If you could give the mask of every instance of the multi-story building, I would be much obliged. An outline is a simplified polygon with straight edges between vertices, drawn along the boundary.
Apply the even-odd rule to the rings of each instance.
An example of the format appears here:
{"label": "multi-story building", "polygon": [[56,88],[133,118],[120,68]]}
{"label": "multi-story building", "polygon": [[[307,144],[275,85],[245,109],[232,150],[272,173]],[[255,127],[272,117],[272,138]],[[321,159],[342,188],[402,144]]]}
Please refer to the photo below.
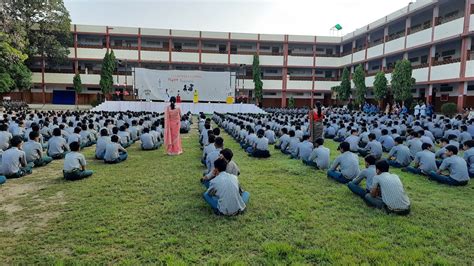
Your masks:
{"label": "multi-story building", "polygon": [[[58,66],[42,65],[39,59],[33,67],[34,87],[27,96],[31,102],[52,102],[53,94],[72,89],[73,76],[75,72],[81,73],[82,81],[86,88],[80,98],[80,104],[92,101],[100,91],[99,85],[101,62],[106,51],[112,49],[121,63],[117,72],[118,87],[132,92],[133,82],[132,67],[163,69],[219,71],[232,71],[238,73],[237,94],[252,96],[253,85],[251,74],[253,54],[259,55],[262,71],[264,106],[286,106],[289,98],[293,97],[298,105],[310,105],[316,100],[331,102],[331,87],[339,85],[342,69],[346,67],[353,71],[357,65],[362,64],[367,72],[366,82],[368,87],[372,87],[375,74],[384,70],[389,82],[395,61],[405,58],[411,62],[416,83],[413,93],[414,98],[431,100],[438,109],[443,101],[455,102],[459,107],[474,106],[474,0],[419,0],[397,11],[342,37],[287,35],[197,31],[106,26],[72,25],[71,29],[74,41],[70,51],[68,64]],[[374,98],[369,90],[367,98]]]}

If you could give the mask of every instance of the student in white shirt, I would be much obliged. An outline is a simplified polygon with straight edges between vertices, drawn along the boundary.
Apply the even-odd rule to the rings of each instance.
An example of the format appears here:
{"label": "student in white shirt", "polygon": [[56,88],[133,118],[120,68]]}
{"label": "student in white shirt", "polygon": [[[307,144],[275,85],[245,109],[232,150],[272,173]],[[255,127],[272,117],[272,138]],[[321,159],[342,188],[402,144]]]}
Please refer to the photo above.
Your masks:
{"label": "student in white shirt", "polygon": [[159,145],[159,143],[153,137],[150,133],[150,132],[149,128],[144,128],[143,131],[144,133],[140,136],[141,146],[142,150],[153,150],[158,149]]}
{"label": "student in white shirt", "polygon": [[22,151],[23,141],[22,137],[16,134],[11,140],[11,148],[6,151],[2,153],[2,172],[7,179],[14,178],[18,178],[32,173],[33,163],[26,163],[26,156],[24,151]]}
{"label": "student in white shirt", "polygon": [[23,151],[25,152],[26,158],[27,163],[34,163],[34,167],[39,167],[44,166],[50,163],[53,159],[52,157],[46,156],[43,155],[43,151],[41,143],[39,141],[40,135],[38,131],[31,131],[29,134],[29,141],[26,142],[23,146]]}
{"label": "student in white shirt", "polygon": [[220,215],[232,216],[240,214],[246,209],[246,203],[248,203],[250,194],[242,190],[239,184],[237,177],[226,172],[227,164],[226,159],[217,159],[214,163],[213,175],[216,177],[210,181],[210,185],[207,191],[203,195],[204,199],[212,208],[215,214]]}
{"label": "student in white shirt", "polygon": [[116,134],[111,137],[111,142],[107,143],[106,146],[104,158],[104,162],[110,164],[114,164],[119,163],[126,160],[128,156],[127,150],[122,147],[119,143],[119,138]]}
{"label": "student in white shirt", "polygon": [[208,135],[208,142],[209,144],[204,147],[203,150],[203,154],[201,159],[201,163],[204,165],[206,165],[206,161],[208,154],[209,154],[216,149],[214,144],[215,140],[215,136],[213,134],[209,134],[211,135]]}
{"label": "student in white shirt", "polygon": [[317,169],[327,169],[329,166],[330,154],[330,150],[322,145],[324,145],[324,139],[322,138],[317,138],[315,142],[316,146],[311,153],[307,161],[303,159],[303,163],[307,165],[315,167]]}
{"label": "student in white shirt", "polygon": [[384,209],[389,213],[394,213],[400,215],[408,215],[410,212],[410,201],[404,190],[403,185],[398,175],[389,173],[389,163],[385,160],[379,160],[376,164],[376,174],[373,179],[372,186],[369,193],[366,194],[364,198],[365,202],[370,206],[380,209]]}
{"label": "student in white shirt", "polygon": [[10,140],[11,140],[13,136],[12,135],[8,130],[8,125],[6,124],[1,124],[0,127],[0,149],[4,151],[8,149],[10,144]]}
{"label": "student in white shirt", "polygon": [[66,140],[62,137],[61,130],[60,128],[55,128],[53,131],[53,137],[50,138],[48,142],[48,156],[52,157],[54,159],[62,159],[69,150]]}
{"label": "student in white shirt", "polygon": [[83,154],[79,153],[80,145],[78,142],[72,142],[69,146],[71,151],[65,157],[63,169],[63,175],[66,180],[78,180],[83,179],[92,175],[94,171],[86,170],[86,162],[85,158]]}
{"label": "student in white shirt", "polygon": [[266,158],[270,157],[270,153],[268,149],[268,139],[264,136],[264,132],[265,133],[263,129],[259,129],[257,133],[257,138],[254,143],[252,148],[249,153],[249,157],[250,156],[258,158]]}

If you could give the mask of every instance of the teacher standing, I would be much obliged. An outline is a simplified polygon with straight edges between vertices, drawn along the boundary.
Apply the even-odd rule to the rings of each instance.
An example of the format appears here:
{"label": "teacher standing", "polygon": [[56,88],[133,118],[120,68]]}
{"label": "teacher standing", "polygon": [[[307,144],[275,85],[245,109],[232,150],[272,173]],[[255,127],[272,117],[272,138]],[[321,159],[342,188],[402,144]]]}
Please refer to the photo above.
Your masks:
{"label": "teacher standing", "polygon": [[166,150],[168,155],[178,155],[182,153],[182,147],[180,133],[180,129],[181,113],[180,109],[176,107],[176,99],[174,96],[170,98],[170,104],[167,108],[165,112],[165,128],[164,137]]}
{"label": "teacher standing", "polygon": [[324,115],[322,111],[322,107],[321,102],[317,101],[316,104],[315,109],[310,110],[308,117],[310,121],[310,131],[311,141],[315,146],[317,138],[323,138],[324,125],[323,127],[323,125]]}

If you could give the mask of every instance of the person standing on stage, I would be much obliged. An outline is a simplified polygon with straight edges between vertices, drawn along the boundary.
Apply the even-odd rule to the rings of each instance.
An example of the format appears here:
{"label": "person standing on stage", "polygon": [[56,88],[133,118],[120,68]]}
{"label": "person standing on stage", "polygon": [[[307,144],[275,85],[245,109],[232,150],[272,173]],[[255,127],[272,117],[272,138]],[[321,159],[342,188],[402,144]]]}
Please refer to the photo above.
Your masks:
{"label": "person standing on stage", "polygon": [[170,99],[170,104],[167,108],[165,112],[165,128],[164,137],[166,150],[168,155],[178,155],[182,153],[182,149],[180,133],[181,110],[175,106],[176,104],[176,99],[173,95]]}
{"label": "person standing on stage", "polygon": [[308,117],[310,121],[310,130],[311,128],[310,134],[311,138],[311,142],[315,145],[318,138],[323,138],[324,125],[323,127],[323,125],[324,115],[322,111],[322,106],[320,101],[316,102],[316,108],[310,111]]}

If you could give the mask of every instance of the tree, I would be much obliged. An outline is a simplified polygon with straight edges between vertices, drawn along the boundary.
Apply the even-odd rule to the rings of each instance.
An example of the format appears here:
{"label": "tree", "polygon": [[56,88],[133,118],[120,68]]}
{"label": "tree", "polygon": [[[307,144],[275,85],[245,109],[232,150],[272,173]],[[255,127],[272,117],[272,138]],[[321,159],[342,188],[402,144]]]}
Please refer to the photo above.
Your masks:
{"label": "tree", "polygon": [[29,89],[31,86],[31,79],[32,75],[30,70],[26,66],[24,63],[28,56],[19,50],[13,47],[9,37],[3,33],[0,33],[0,93],[7,92],[16,89],[22,90],[25,89]]}
{"label": "tree", "polygon": [[356,105],[359,105],[364,103],[365,101],[365,97],[367,92],[367,88],[365,82],[365,72],[362,66],[363,65],[360,65],[356,67],[353,77],[353,81],[355,86],[355,101]]}
{"label": "tree", "polygon": [[114,73],[116,63],[115,62],[115,57],[112,50],[110,53],[107,51],[103,59],[101,69],[100,80],[100,84],[101,90],[104,95],[107,95],[112,91],[113,87],[113,71]]}
{"label": "tree", "polygon": [[379,102],[379,106],[381,102],[387,95],[387,79],[384,72],[381,71],[377,73],[375,77],[373,87],[374,95],[375,99]]}
{"label": "tree", "polygon": [[405,59],[403,60],[397,61],[394,70],[392,74],[391,87],[394,97],[395,101],[404,102],[412,97],[412,93],[411,91],[416,82],[416,81],[412,76],[412,69],[410,61]]}
{"label": "tree", "polygon": [[73,79],[73,86],[76,93],[76,105],[78,105],[78,96],[82,91],[83,90],[81,78],[79,73],[76,73]]}
{"label": "tree", "polygon": [[294,100],[293,96],[290,96],[288,103],[288,108],[292,109],[296,107],[295,98]]}
{"label": "tree", "polygon": [[[28,60],[27,65],[32,65],[34,56],[41,57],[42,75],[44,75],[44,68],[47,63],[51,65],[58,64],[66,61],[72,41],[70,30],[70,26],[71,20],[62,0],[35,1],[27,0],[5,0],[0,3],[0,27],[5,34],[10,37],[13,47],[27,55]],[[16,75],[14,88],[20,88],[28,89],[31,84],[31,72],[27,71],[21,64],[16,66],[13,70]],[[43,95],[43,103],[45,99]]]}
{"label": "tree", "polygon": [[347,68],[344,68],[342,74],[341,85],[332,87],[332,89],[337,95],[337,100],[346,101],[350,98],[351,90],[350,74]]}
{"label": "tree", "polygon": [[259,63],[259,57],[258,55],[254,55],[253,59],[252,68],[254,87],[254,92],[257,103],[257,105],[262,101],[263,97],[263,83],[261,79],[261,69]]}

